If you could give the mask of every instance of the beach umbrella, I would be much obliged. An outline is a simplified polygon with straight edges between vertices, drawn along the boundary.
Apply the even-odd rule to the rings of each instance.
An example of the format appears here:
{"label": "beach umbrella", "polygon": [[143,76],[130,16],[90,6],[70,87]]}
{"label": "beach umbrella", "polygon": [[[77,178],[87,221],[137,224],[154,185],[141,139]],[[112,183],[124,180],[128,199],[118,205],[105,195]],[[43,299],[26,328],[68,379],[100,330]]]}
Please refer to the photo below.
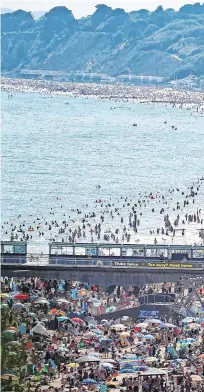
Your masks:
{"label": "beach umbrella", "polygon": [[122,369],[122,370],[118,372],[122,374],[125,373],[135,373],[135,370],[130,368],[128,369],[124,368],[126,369]]}
{"label": "beach umbrella", "polygon": [[88,332],[83,335],[85,339],[86,338],[93,338],[97,336],[98,335],[94,332],[90,332],[92,331]]}
{"label": "beach umbrella", "polygon": [[125,338],[130,337],[130,332],[124,332],[126,331],[122,332],[120,335],[120,338]]}
{"label": "beach umbrella", "polygon": [[116,324],[112,326],[111,327],[111,328],[119,331],[121,331],[119,330],[123,331],[127,328],[122,324]]}
{"label": "beach umbrella", "polygon": [[33,317],[37,317],[36,314],[37,313],[32,312],[28,312],[28,316]]}
{"label": "beach umbrella", "polygon": [[188,326],[188,328],[192,330],[192,329],[196,330],[201,328],[201,326],[199,324],[195,323],[190,323]]}
{"label": "beach umbrella", "polygon": [[192,375],[190,376],[192,381],[195,382],[199,382],[203,381],[203,377],[202,377],[198,375]]}
{"label": "beach umbrella", "polygon": [[1,378],[2,380],[6,380],[17,381],[18,379],[18,378],[15,372],[14,372],[10,370],[6,370],[2,372]]}
{"label": "beach umbrella", "polygon": [[149,327],[149,324],[144,322],[145,323],[139,323],[135,325],[135,328],[145,328]]}
{"label": "beach umbrella", "polygon": [[4,335],[9,334],[16,334],[17,332],[17,330],[13,330],[5,329],[3,333]]}
{"label": "beach umbrella", "polygon": [[9,293],[9,297],[13,297],[18,294],[22,294],[20,292],[16,290],[16,291],[11,292]]}
{"label": "beach umbrella", "polygon": [[36,304],[45,305],[43,304],[49,305],[49,301],[45,299],[40,299],[39,301],[39,298],[36,302]]}
{"label": "beach umbrella", "polygon": [[59,347],[57,351],[62,352],[68,352],[69,350],[65,347]]}
{"label": "beach umbrella", "polygon": [[138,356],[137,358],[135,354],[131,353],[126,353],[128,354],[124,354],[121,360],[125,360],[128,359],[132,360],[135,359],[140,359],[140,357],[138,358]]}
{"label": "beach umbrella", "polygon": [[37,299],[39,297],[37,295],[33,294],[31,294],[30,297],[31,300]]}
{"label": "beach umbrella", "polygon": [[143,337],[142,338],[146,340],[152,340],[156,338],[152,335],[150,334],[148,335],[143,335]]}
{"label": "beach umbrella", "polygon": [[164,327],[169,328],[176,328],[177,326],[173,324],[169,323],[162,323],[161,326],[162,328],[166,328]]}
{"label": "beach umbrella", "polygon": [[181,341],[182,345],[184,343],[191,344],[195,342],[197,340],[192,338],[188,338]]}
{"label": "beach umbrella", "polygon": [[12,307],[12,308],[17,310],[21,310],[25,308],[25,304],[24,306],[23,304],[19,302],[20,303],[16,302],[18,303],[14,303]]}
{"label": "beach umbrella", "polygon": [[121,370],[127,369],[125,370],[129,369],[133,369],[134,370],[133,364],[131,363],[123,363],[125,364],[121,363],[120,366]]}
{"label": "beach umbrella", "polygon": [[102,343],[110,343],[113,341],[111,339],[104,337],[103,337],[98,340]]}
{"label": "beach umbrella", "polygon": [[34,333],[44,336],[47,336],[48,338],[49,335],[45,327],[40,323],[38,323],[31,331]]}
{"label": "beach umbrella", "polygon": [[23,323],[18,326],[18,331],[23,334],[26,334],[26,324]]}
{"label": "beach umbrella", "polygon": [[173,360],[172,363],[173,364],[177,364],[183,362],[185,362],[185,360],[180,358],[177,358]]}
{"label": "beach umbrella", "polygon": [[158,324],[163,324],[161,323],[163,322],[158,319],[149,319],[144,321],[147,323]]}
{"label": "beach umbrella", "polygon": [[135,370],[138,371],[146,371],[148,368],[148,366],[144,365],[142,365],[138,367],[135,367]]}
{"label": "beach umbrella", "polygon": [[117,309],[115,306],[111,306],[105,309],[107,310],[104,312],[108,313],[113,312]]}
{"label": "beach umbrella", "polygon": [[92,379],[85,379],[87,380],[82,380],[81,383],[86,385],[90,385],[97,384],[97,381]]}
{"label": "beach umbrella", "polygon": [[95,332],[97,336],[102,336],[103,335],[102,331],[98,330],[94,330],[94,332]]}
{"label": "beach umbrella", "polygon": [[194,319],[190,317],[185,317],[187,318],[182,319],[182,323],[190,323],[194,321]]}
{"label": "beach umbrella", "polygon": [[106,363],[102,363],[102,366],[105,368],[110,368],[110,369],[114,368],[114,365],[110,363],[106,362],[108,363],[104,362]]}
{"label": "beach umbrella", "polygon": [[13,331],[4,331],[2,335],[3,335],[3,338],[7,341],[11,341],[15,339],[15,332]]}
{"label": "beach umbrella", "polygon": [[57,317],[57,319],[60,323],[61,322],[68,320],[69,318],[65,316],[59,316],[61,317]]}
{"label": "beach umbrella", "polygon": [[61,304],[63,303],[68,304],[71,302],[65,299],[58,299],[56,302],[56,303]]}
{"label": "beach umbrella", "polygon": [[[106,359],[108,360],[104,360],[105,364],[107,362],[113,364],[114,365],[118,364],[116,363],[118,362],[110,358]],[[103,366],[103,363],[102,364]]]}
{"label": "beach umbrella", "polygon": [[100,362],[100,358],[96,356],[95,357],[92,353],[92,355],[85,355],[77,360],[78,363],[95,362]]}
{"label": "beach umbrella", "polygon": [[6,330],[3,331],[12,331],[16,333],[18,330],[17,328],[13,326],[10,326],[4,329]]}
{"label": "beach umbrella", "polygon": [[72,318],[72,321],[79,324],[83,324],[83,320],[79,318],[75,317],[76,318]]}
{"label": "beach umbrella", "polygon": [[14,299],[21,300],[26,300],[30,297],[29,296],[28,294],[24,294],[18,293],[20,294],[16,294],[14,297]]}
{"label": "beach umbrella", "polygon": [[87,322],[88,322],[92,320],[95,321],[94,317],[92,316],[88,316],[83,320]]}
{"label": "beach umbrella", "polygon": [[101,322],[102,325],[108,325],[109,323],[109,321],[105,319],[104,318]]}
{"label": "beach umbrella", "polygon": [[1,298],[4,298],[2,299],[9,297],[9,294],[7,293],[2,293],[0,294]]}
{"label": "beach umbrella", "polygon": [[147,357],[149,358],[144,358],[144,361],[150,363],[155,362],[159,360],[159,358],[155,357]]}

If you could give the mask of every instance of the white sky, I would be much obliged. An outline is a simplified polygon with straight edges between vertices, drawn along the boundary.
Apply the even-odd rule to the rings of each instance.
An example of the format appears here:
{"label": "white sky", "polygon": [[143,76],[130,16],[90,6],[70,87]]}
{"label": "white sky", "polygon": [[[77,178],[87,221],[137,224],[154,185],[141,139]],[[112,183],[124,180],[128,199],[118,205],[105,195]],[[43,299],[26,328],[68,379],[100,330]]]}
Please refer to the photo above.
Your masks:
{"label": "white sky", "polygon": [[[157,6],[161,5],[165,8],[171,8],[178,9],[189,1],[185,0],[70,0],[66,1],[62,0],[1,0],[1,6],[6,8],[17,9],[22,9],[32,11],[37,11],[41,10],[46,11],[56,6],[60,6],[61,5],[65,6],[71,10],[76,18],[89,15],[93,13],[95,9],[95,4],[106,4],[114,8],[122,8],[129,12],[137,9],[145,8],[150,10],[154,10]],[[191,3],[191,1],[188,2]]]}

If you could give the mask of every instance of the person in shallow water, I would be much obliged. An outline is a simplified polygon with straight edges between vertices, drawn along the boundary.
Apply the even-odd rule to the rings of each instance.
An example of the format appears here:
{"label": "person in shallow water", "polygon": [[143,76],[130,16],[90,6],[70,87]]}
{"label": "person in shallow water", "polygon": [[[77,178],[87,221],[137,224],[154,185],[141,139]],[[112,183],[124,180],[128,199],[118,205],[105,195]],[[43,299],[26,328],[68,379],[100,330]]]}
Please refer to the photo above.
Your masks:
{"label": "person in shallow water", "polygon": [[[87,205],[83,208],[72,209],[72,215],[63,212],[63,220],[53,219],[51,221],[46,217],[36,217],[31,224],[27,226],[26,221],[22,221],[22,214],[18,214],[18,222],[9,221],[3,222],[2,227],[3,234],[7,239],[14,238],[20,240],[37,241],[37,237],[44,237],[46,241],[53,240],[74,241],[79,242],[83,240],[97,242],[103,237],[104,241],[117,243],[124,242],[145,242],[142,240],[144,231],[143,226],[147,215],[151,225],[152,218],[157,222],[157,217],[161,215],[160,222],[160,226],[156,223],[155,227],[151,227],[146,229],[146,236],[149,237],[149,241],[154,242],[155,237],[158,243],[163,243],[163,236],[172,237],[177,237],[181,241],[182,237],[186,237],[193,224],[203,225],[203,211],[197,203],[197,199],[202,191],[202,181],[199,180],[188,187],[187,192],[176,188],[169,189],[168,194],[163,194],[158,191],[154,192],[147,192],[143,195],[140,194],[138,200],[128,197],[121,196],[113,202],[111,198],[102,202],[102,199],[97,199],[93,208],[87,213]],[[57,217],[57,212],[56,207],[52,206],[49,211]],[[63,207],[63,198],[57,197],[56,199],[60,204],[59,208]],[[180,198],[174,202],[171,194],[178,194]],[[200,242],[199,232],[196,230],[197,241]],[[180,213],[175,215],[176,210]],[[177,227],[180,231],[176,231]]]}

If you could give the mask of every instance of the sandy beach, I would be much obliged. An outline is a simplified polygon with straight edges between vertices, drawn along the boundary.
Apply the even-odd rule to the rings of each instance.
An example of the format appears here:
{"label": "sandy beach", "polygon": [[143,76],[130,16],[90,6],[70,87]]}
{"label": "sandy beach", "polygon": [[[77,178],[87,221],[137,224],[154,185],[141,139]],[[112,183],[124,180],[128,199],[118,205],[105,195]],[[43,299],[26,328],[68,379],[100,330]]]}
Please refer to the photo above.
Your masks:
{"label": "sandy beach", "polygon": [[110,84],[106,85],[102,84],[86,83],[80,83],[62,82],[42,80],[6,78],[3,77],[1,81],[2,91],[10,93],[25,92],[33,92],[52,95],[57,94],[71,95],[76,97],[81,96],[92,98],[105,99],[110,99],[114,101],[119,101],[141,103],[148,103],[169,104],[175,107],[190,109],[194,109],[204,114],[204,93],[184,90],[176,90],[172,88],[158,88],[147,86],[126,85],[120,84]]}

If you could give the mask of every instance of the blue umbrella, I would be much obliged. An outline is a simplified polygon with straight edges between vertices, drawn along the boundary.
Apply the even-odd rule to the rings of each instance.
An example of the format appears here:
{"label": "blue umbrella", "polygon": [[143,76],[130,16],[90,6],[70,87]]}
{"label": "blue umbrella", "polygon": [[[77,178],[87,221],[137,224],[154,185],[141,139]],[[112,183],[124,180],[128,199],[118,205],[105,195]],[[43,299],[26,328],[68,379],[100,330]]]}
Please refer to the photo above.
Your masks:
{"label": "blue umbrella", "polygon": [[149,334],[150,335],[143,335],[143,339],[151,340],[155,339],[153,335]]}
{"label": "blue umbrella", "polygon": [[110,339],[105,338],[101,338],[98,340],[102,343],[110,343],[113,341]]}
{"label": "blue umbrella", "polygon": [[185,343],[190,344],[196,341],[197,340],[192,338],[189,338],[182,340],[181,343]]}
{"label": "blue umbrella", "polygon": [[61,322],[68,320],[69,318],[65,316],[59,316],[61,317],[57,317],[57,319],[60,323]]}
{"label": "blue umbrella", "polygon": [[89,385],[92,384],[97,384],[97,381],[92,379],[85,379],[87,380],[82,380],[82,382],[80,383]]}
{"label": "blue umbrella", "polygon": [[103,335],[101,331],[99,330],[95,330],[94,332],[98,335],[101,336],[99,335]]}
{"label": "blue umbrella", "polygon": [[122,373],[120,374],[125,373],[135,373],[135,370],[130,368],[125,369],[127,368],[123,369],[118,373]]}
{"label": "blue umbrella", "polygon": [[127,369],[125,370],[130,369],[134,370],[134,368],[132,364],[123,364],[125,365],[121,364],[120,367],[121,365],[121,370]]}
{"label": "blue umbrella", "polygon": [[172,363],[177,363],[185,361],[184,360],[179,358],[178,359],[174,359]]}
{"label": "blue umbrella", "polygon": [[34,294],[31,294],[30,297],[31,300],[34,299],[38,298],[38,296]]}

